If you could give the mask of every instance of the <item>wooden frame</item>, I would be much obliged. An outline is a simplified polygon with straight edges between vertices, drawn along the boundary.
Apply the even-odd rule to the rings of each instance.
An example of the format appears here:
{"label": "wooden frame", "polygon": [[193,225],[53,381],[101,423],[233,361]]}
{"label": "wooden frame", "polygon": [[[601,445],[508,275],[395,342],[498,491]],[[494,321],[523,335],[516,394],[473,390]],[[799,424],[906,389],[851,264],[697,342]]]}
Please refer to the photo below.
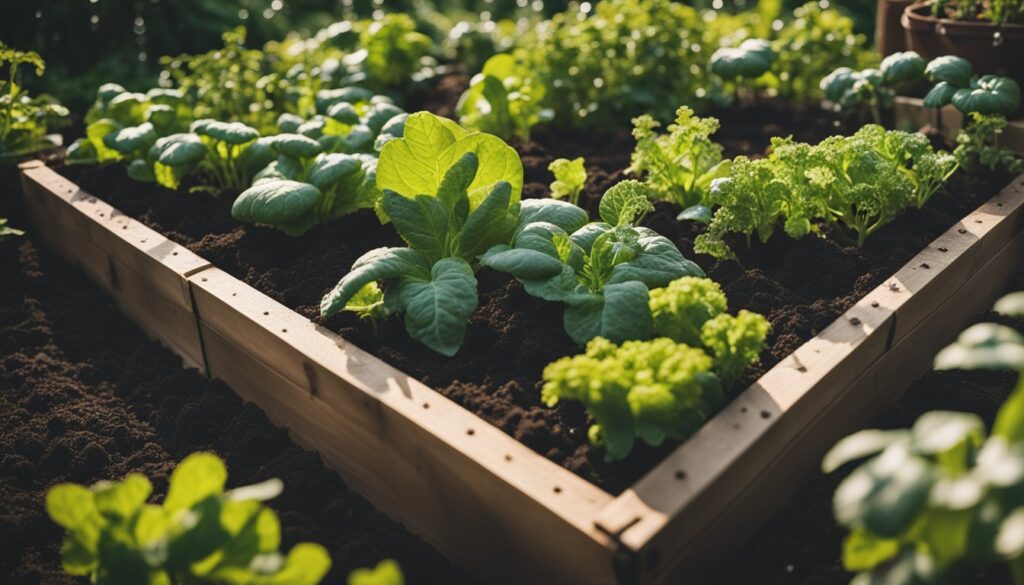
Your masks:
{"label": "wooden frame", "polygon": [[784,504],[833,441],[865,422],[929,367],[931,357],[994,299],[1024,255],[1024,175],[932,243],[892,277],[761,378],[626,492],[616,498],[541,456],[443,396],[105,205],[37,162],[23,167],[24,201],[35,230],[54,248],[83,268],[113,295],[125,312],[195,366],[228,383],[240,396],[257,404],[300,443],[316,451],[356,489],[471,572],[491,582],[628,583],[693,582],[708,574],[722,557],[739,546],[770,513]]}
{"label": "wooden frame", "polygon": [[[938,110],[925,107],[922,99],[896,96],[893,106],[896,127],[901,128],[905,127],[916,130],[929,126],[938,130],[948,143],[955,144],[956,137],[963,125],[963,115],[950,104]],[[999,139],[1001,145],[1018,153],[1024,154],[1024,120],[1014,120],[1009,122]]]}

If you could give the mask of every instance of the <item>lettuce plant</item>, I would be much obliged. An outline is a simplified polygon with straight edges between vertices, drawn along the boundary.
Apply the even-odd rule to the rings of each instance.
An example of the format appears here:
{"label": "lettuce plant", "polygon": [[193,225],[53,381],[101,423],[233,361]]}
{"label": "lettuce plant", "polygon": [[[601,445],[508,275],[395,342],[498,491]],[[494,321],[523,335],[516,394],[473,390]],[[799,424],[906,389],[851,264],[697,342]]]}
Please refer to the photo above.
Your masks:
{"label": "lettuce plant", "polygon": [[241,193],[232,205],[232,215],[237,221],[270,225],[293,237],[301,235],[317,224],[322,224],[360,209],[372,209],[380,196],[376,184],[377,158],[364,154],[323,153],[321,143],[300,134],[279,134],[269,139],[268,145],[277,155],[277,159],[255,176],[252,186]]}
{"label": "lettuce plant", "polygon": [[[945,583],[968,582],[972,569],[996,563],[1007,564],[1015,585],[1024,582],[1024,452],[1024,376],[999,412],[990,435],[978,415],[939,411],[925,413],[907,430],[863,430],[838,442],[825,457],[821,467],[829,473],[848,463],[869,457],[840,484],[834,496],[835,519],[850,531],[843,546],[843,561],[846,569],[858,573],[855,583]],[[1014,329],[996,324],[978,324],[963,332],[956,343],[936,355],[936,369],[1014,369],[1024,374],[1024,337]],[[996,309],[1024,317],[1024,306],[1011,296],[999,302]]]}
{"label": "lettuce plant", "polygon": [[695,116],[693,110],[685,105],[677,108],[675,122],[667,127],[668,134],[657,134],[659,123],[647,114],[634,119],[633,135],[636,140],[636,144],[627,173],[643,175],[655,194],[655,198],[670,201],[685,208],[707,203],[707,197],[713,180],[727,174],[731,162],[722,160],[722,147],[711,140],[711,136],[719,129],[719,121],[715,118],[703,118]]}
{"label": "lettuce plant", "polygon": [[598,337],[589,342],[584,354],[563,358],[548,365],[543,372],[542,400],[551,407],[564,400],[575,400],[583,403],[594,422],[587,431],[591,444],[603,446],[606,461],[620,460],[629,454],[637,439],[655,447],[668,439],[684,439],[696,431],[725,402],[721,384],[712,371],[712,360],[704,351],[663,338],[646,341],[628,341],[619,346],[604,338]]}
{"label": "lettuce plant", "polygon": [[586,223],[586,213],[570,204],[555,200],[524,203],[522,219],[511,245],[499,244],[489,249],[481,259],[483,265],[512,275],[520,280],[529,294],[549,301],[564,302],[566,306],[563,320],[566,332],[580,346],[598,335],[614,342],[650,338],[653,320],[648,305],[650,289],[665,285],[682,276],[703,276],[701,269],[683,256],[671,241],[646,228],[636,226],[644,215],[653,208],[648,199],[648,187],[636,181],[623,181],[607,191],[601,200],[599,210],[602,222]]}
{"label": "lettuce plant", "polygon": [[738,382],[747,366],[756,361],[764,347],[770,325],[762,315],[742,310],[735,317],[727,312],[727,299],[718,284],[706,278],[682,277],[671,282],[665,287],[650,291],[650,308],[653,319],[653,329],[656,336],[670,338],[678,342],[702,349],[714,359],[713,370],[727,389]]}
{"label": "lettuce plant", "polygon": [[545,86],[537,82],[527,66],[511,55],[499,54],[488,59],[481,72],[473,77],[468,88],[460,98],[456,108],[461,123],[468,128],[493,134],[505,139],[516,137],[524,140],[528,139],[532,128],[539,123],[552,120],[553,112],[543,106],[546,90]]}
{"label": "lettuce plant", "polygon": [[509,242],[518,223],[523,167],[516,152],[493,135],[471,133],[451,121],[423,112],[408,117],[403,138],[392,140],[383,146],[378,164],[376,185],[383,193],[379,210],[389,220],[409,247],[376,249],[359,258],[345,277],[321,301],[321,315],[328,316],[350,308],[350,301],[360,293],[359,306],[367,306],[366,286],[375,282],[381,287],[378,294],[385,314],[403,314],[408,335],[444,356],[453,356],[462,344],[469,318],[478,305],[474,268],[480,255],[493,246]]}
{"label": "lettuce plant", "polygon": [[862,247],[867,238],[907,208],[923,206],[957,168],[957,161],[947,153],[934,151],[925,136],[919,134],[885,130],[879,126],[867,125],[850,137],[834,136],[816,145],[797,143],[789,139],[774,139],[769,158],[752,161],[740,156],[734,160],[729,176],[713,181],[709,199],[717,207],[707,233],[698,236],[694,246],[697,251],[724,258],[734,257],[724,238],[727,233],[743,234],[749,244],[753,234],[765,243],[781,222],[790,237],[798,238],[817,231],[819,222],[829,223],[835,236]]}
{"label": "lettuce plant", "polygon": [[148,503],[153,487],[147,477],[133,472],[120,482],[102,481],[90,487],[70,483],[53,486],[46,496],[46,507],[51,519],[67,531],[62,550],[62,566],[68,574],[88,578],[95,583],[193,583],[197,584],[258,583],[289,585],[314,585],[320,582],[332,563],[323,547],[310,543],[298,543],[285,555],[278,552],[281,544],[280,524],[276,514],[262,503],[277,496],[284,487],[276,478],[259,484],[226,490],[227,473],[223,462],[212,453],[189,454],[172,472],[168,492],[161,505]]}
{"label": "lettuce plant", "polygon": [[416,23],[409,15],[399,13],[385,14],[381,19],[370,22],[360,34],[359,43],[361,51],[356,60],[363,59],[360,63],[368,79],[387,88],[398,88],[407,83],[420,69],[432,66],[430,54],[432,47],[432,42],[430,38],[416,30]]}
{"label": "lettuce plant", "polygon": [[47,137],[49,130],[63,123],[69,114],[68,110],[48,96],[31,97],[18,82],[18,71],[24,64],[32,67],[38,77],[45,73],[45,61],[36,53],[19,51],[0,43],[0,67],[7,66],[7,80],[0,80],[0,162],[12,162],[18,157],[33,153],[43,149],[52,147],[56,144]]}
{"label": "lettuce plant", "polygon": [[550,184],[551,196],[556,199],[566,199],[573,205],[578,205],[580,195],[586,183],[587,175],[583,158],[579,157],[572,160],[561,158],[555,160],[550,163],[548,167],[556,179]]}

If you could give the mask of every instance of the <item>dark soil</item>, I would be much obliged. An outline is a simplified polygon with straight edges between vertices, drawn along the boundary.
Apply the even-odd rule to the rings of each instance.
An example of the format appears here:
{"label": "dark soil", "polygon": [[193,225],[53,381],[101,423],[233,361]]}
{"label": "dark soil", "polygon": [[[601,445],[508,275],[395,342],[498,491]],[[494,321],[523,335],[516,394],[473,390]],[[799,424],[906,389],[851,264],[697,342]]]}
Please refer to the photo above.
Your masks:
{"label": "dark soil", "polygon": [[[841,561],[842,541],[847,533],[834,522],[832,512],[832,497],[839,483],[857,466],[851,463],[829,476],[818,473],[807,482],[788,507],[776,514],[743,548],[715,582],[724,585],[756,583],[762,585],[819,585],[848,583],[852,576],[843,569]],[[932,410],[949,410],[979,414],[990,428],[997,412],[1016,384],[1018,374],[1001,371],[933,371],[917,380],[893,409],[872,425],[877,428],[909,428],[920,415]],[[1010,577],[1003,567],[991,567],[963,582],[1010,585]],[[1024,322],[1001,319],[1005,323],[1024,332]],[[1000,321],[996,315],[990,315],[981,321]]]}
{"label": "dark soil", "polygon": [[[564,404],[552,410],[540,403],[541,371],[552,360],[579,352],[561,327],[561,306],[528,296],[517,282],[505,275],[483,269],[479,274],[480,308],[472,318],[463,348],[455,358],[445,358],[410,340],[397,319],[382,323],[378,332],[348,313],[326,320],[323,324],[405,372],[420,379],[540,453],[614,494],[622,491],[663,458],[672,447],[640,448],[626,461],[607,465],[602,452],[587,443],[587,417],[579,404]],[[702,228],[674,220],[679,209],[662,202],[644,223],[671,239],[726,290],[732,310],[747,309],[765,314],[773,324],[768,348],[744,381],[752,381],[821,330],[938,236],[1002,187],[1001,179],[975,181],[959,175],[922,210],[909,212],[873,236],[862,250],[811,236],[795,242],[782,235],[743,253],[738,263],[693,255],[693,241]],[[370,210],[316,228],[301,238],[290,238],[270,228],[240,225],[229,216],[230,202],[214,200],[209,195],[178,193],[129,180],[119,165],[102,168],[69,168],[64,171],[85,189],[186,246],[223,269],[311,319],[318,320],[319,302],[361,255],[375,247],[401,245],[393,230],[380,224]],[[547,196],[551,175],[547,168],[554,158],[584,156],[590,177],[580,203],[594,216],[601,193],[625,176],[634,141],[626,131],[605,136],[539,127],[530,142],[515,144],[523,159],[525,176],[523,198]],[[722,128],[716,136],[730,155],[764,153],[772,136],[793,133],[798,140],[815,142],[844,128],[822,112],[800,110],[774,103],[763,104],[722,114]],[[441,81],[438,98],[423,104],[442,110],[466,80],[456,74]]]}
{"label": "dark soil", "polygon": [[335,564],[326,582],[343,583],[350,569],[373,565],[383,558],[396,558],[414,583],[469,583],[468,577],[349,489],[335,473],[325,468],[318,456],[295,446],[284,429],[275,427],[255,405],[243,403],[229,388],[183,368],[179,358],[149,339],[115,308],[108,296],[83,276],[27,238],[0,242],[0,480],[0,582],[11,585],[80,583],[61,572],[59,554],[62,531],[46,517],[44,493],[55,483],[68,481],[89,484],[104,479],[118,479],[130,472],[141,472],[153,479],[158,497],[163,497],[171,468],[189,453],[200,450],[214,451],[227,461],[231,487],[281,477],[286,492],[271,503],[281,519],[285,549],[300,541],[315,541],[328,548]]}

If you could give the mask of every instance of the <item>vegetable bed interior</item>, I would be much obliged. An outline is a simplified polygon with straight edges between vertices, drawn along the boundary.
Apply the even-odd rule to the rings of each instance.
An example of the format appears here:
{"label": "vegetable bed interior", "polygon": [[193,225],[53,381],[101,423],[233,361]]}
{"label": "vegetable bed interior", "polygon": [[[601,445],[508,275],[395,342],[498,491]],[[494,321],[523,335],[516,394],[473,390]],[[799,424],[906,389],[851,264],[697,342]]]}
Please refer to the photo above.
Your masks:
{"label": "vegetable bed interior", "polygon": [[[677,550],[701,551],[700,535],[711,533],[720,583],[1024,583],[1024,1],[854,2],[599,0],[593,2],[96,1],[66,10],[16,6],[0,30],[0,442],[16,452],[0,459],[12,512],[0,526],[0,581],[61,583],[59,571],[90,582],[398,585],[502,578],[500,572],[465,575],[338,482],[316,459],[203,372],[176,372],[174,360],[103,303],[101,294],[40,246],[71,227],[46,220],[47,204],[29,187],[38,164],[316,324],[438,392],[527,447],[600,489],[612,504],[581,529],[608,565],[592,573],[622,583],[673,582],[688,570],[655,555],[667,532],[641,538],[625,534],[639,516],[611,534],[629,492],[733,401],[876,290],[900,291],[892,275],[929,272],[927,297],[904,324],[894,308],[885,324],[890,339],[848,341],[864,366],[834,381],[855,389],[874,383],[891,389],[890,404],[869,405],[845,388],[812,389],[835,400],[804,407],[782,423],[808,425],[768,439],[756,481],[775,482],[793,501],[754,535],[740,517],[772,484],[729,485],[721,520],[699,518]],[[970,238],[969,216],[987,204],[999,228],[964,244],[954,266],[931,266],[918,256],[957,232]],[[813,476],[800,472],[802,489],[776,467],[809,465],[795,453],[824,458]],[[428,526],[426,538],[449,554],[458,526]],[[186,274],[180,277],[202,344],[204,322]],[[556,545],[547,559],[506,559],[545,571],[567,552]],[[821,419],[837,421],[836,435],[817,445]],[[111,255],[107,284],[116,300],[121,293]],[[28,525],[52,520],[62,531],[29,531]],[[927,350],[898,345],[904,339],[947,347]]]}

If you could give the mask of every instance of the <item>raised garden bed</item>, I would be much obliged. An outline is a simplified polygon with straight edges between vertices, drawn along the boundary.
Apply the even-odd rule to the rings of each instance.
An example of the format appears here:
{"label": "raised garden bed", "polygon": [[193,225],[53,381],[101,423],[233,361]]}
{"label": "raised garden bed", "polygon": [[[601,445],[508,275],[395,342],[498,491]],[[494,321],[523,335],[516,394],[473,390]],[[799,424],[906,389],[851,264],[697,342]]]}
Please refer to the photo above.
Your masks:
{"label": "raised garden bed", "polygon": [[[695,435],[619,494],[608,479],[604,489],[539,454],[469,410],[349,342],[86,193],[50,169],[37,164],[23,169],[25,204],[36,230],[59,252],[85,268],[148,331],[184,357],[186,363],[204,369],[265,410],[274,421],[288,426],[298,441],[316,450],[357,489],[472,572],[495,581],[667,582],[706,571],[792,494],[800,478],[830,443],[888,403],[915,376],[926,370],[931,355],[994,298],[1024,254],[1024,178],[1020,178],[951,228],[829,325],[758,379]],[[654,463],[665,453],[652,453],[647,458]]]}
{"label": "raised garden bed", "polygon": [[[916,130],[928,127],[939,133],[948,143],[955,144],[957,135],[962,127],[964,118],[963,114],[950,104],[938,110],[925,107],[922,99],[900,96],[895,98],[893,109],[896,127]],[[1000,144],[1004,147],[1019,153],[1024,153],[1024,121],[1014,120],[1008,123],[1000,138]]]}

